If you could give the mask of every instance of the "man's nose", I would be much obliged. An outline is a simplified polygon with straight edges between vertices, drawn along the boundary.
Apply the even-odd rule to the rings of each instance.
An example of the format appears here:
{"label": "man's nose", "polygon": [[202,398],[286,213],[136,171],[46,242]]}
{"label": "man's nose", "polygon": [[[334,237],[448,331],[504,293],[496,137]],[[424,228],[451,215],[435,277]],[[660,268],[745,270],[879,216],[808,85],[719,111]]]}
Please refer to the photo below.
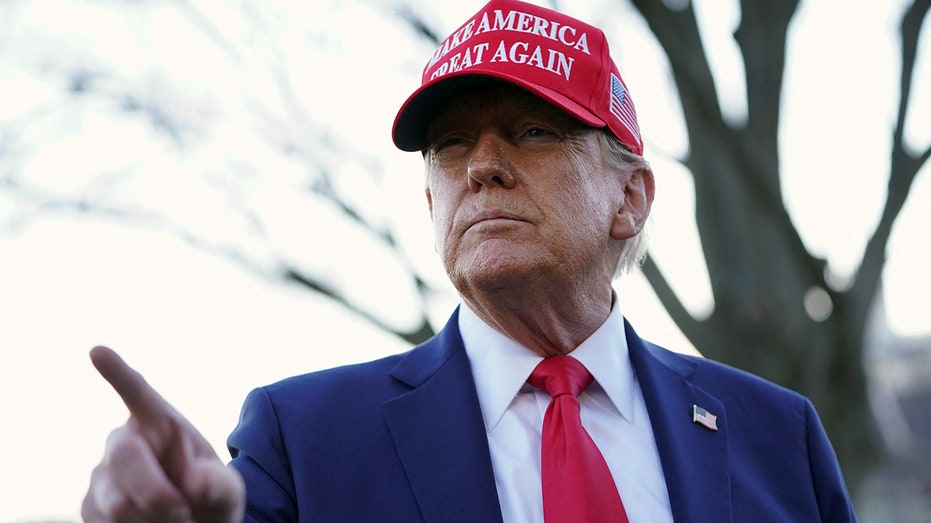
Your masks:
{"label": "man's nose", "polygon": [[469,157],[468,170],[468,180],[470,188],[474,191],[478,191],[484,186],[496,186],[507,189],[514,188],[516,180],[512,166],[509,160],[507,140],[496,131],[483,131],[479,135]]}

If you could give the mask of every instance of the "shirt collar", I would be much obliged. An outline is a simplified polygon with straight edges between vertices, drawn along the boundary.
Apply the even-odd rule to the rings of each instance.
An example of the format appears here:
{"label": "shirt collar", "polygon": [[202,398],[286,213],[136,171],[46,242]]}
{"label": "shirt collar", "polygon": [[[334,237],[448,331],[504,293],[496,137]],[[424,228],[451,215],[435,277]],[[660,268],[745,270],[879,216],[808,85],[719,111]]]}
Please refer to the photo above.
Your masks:
{"label": "shirt collar", "polygon": [[[542,357],[499,332],[485,323],[463,303],[460,308],[459,327],[470,362],[483,415],[486,431],[491,432],[500,420]],[[618,300],[615,296],[613,307],[606,321],[587,339],[569,354],[580,361],[593,375],[597,384],[591,387],[599,386],[624,419],[633,424],[633,404],[635,380],[629,358],[623,319]]]}

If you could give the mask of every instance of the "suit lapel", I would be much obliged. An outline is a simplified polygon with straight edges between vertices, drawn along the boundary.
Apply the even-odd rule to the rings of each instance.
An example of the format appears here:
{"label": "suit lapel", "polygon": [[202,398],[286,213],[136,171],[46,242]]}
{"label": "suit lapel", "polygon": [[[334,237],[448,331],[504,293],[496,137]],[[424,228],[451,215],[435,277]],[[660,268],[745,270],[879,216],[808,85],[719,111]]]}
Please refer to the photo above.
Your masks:
{"label": "suit lapel", "polygon": [[[383,411],[398,453],[425,520],[429,522],[502,521],[487,442],[471,371],[458,329],[458,314],[453,314],[447,326],[433,339],[409,353],[390,374],[412,389],[383,404]],[[627,337],[631,361],[646,402],[667,486],[674,520],[678,523],[731,522],[731,491],[727,445],[727,418],[724,406],[718,399],[690,382],[688,378],[697,366],[695,362],[640,340],[628,323]],[[691,405],[697,405],[717,416],[717,432],[692,421]]]}
{"label": "suit lapel", "polygon": [[[695,362],[646,343],[638,337],[627,323],[627,337],[631,361],[641,388],[650,418],[665,477],[674,519],[677,523],[696,522],[731,522],[731,491],[727,444],[727,419],[724,405],[716,398],[691,383],[687,378],[697,366]],[[717,416],[717,432],[692,421],[691,405],[697,405]]]}
{"label": "suit lapel", "polygon": [[398,453],[425,520],[429,522],[489,522],[502,521],[486,435],[469,363],[458,329],[458,313],[454,313],[446,327],[432,340],[410,352],[391,372],[392,376],[409,386],[411,390],[383,404],[383,411]]}

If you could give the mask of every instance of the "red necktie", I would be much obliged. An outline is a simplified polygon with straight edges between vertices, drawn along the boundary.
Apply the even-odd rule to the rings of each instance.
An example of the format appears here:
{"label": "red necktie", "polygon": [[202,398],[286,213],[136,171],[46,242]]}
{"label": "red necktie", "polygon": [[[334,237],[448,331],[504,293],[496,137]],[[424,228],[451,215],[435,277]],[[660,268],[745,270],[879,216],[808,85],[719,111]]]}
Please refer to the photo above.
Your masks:
{"label": "red necktie", "polygon": [[629,522],[610,471],[601,453],[581,423],[578,395],[593,382],[593,377],[580,362],[570,356],[556,356],[544,359],[531,374],[528,383],[549,393],[552,399],[545,413],[542,437],[542,482],[544,518],[547,523]]}

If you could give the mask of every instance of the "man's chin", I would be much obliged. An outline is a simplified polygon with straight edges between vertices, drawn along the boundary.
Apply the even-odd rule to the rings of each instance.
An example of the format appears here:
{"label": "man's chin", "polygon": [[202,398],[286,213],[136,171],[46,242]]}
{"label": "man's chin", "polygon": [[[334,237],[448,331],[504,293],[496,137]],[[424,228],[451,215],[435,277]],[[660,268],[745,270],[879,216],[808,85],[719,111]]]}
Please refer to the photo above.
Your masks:
{"label": "man's chin", "polygon": [[510,250],[502,252],[485,253],[481,256],[464,260],[460,259],[458,264],[449,272],[450,279],[460,292],[470,291],[492,291],[513,288],[517,288],[535,281],[544,271],[543,265],[527,254],[516,253]]}

